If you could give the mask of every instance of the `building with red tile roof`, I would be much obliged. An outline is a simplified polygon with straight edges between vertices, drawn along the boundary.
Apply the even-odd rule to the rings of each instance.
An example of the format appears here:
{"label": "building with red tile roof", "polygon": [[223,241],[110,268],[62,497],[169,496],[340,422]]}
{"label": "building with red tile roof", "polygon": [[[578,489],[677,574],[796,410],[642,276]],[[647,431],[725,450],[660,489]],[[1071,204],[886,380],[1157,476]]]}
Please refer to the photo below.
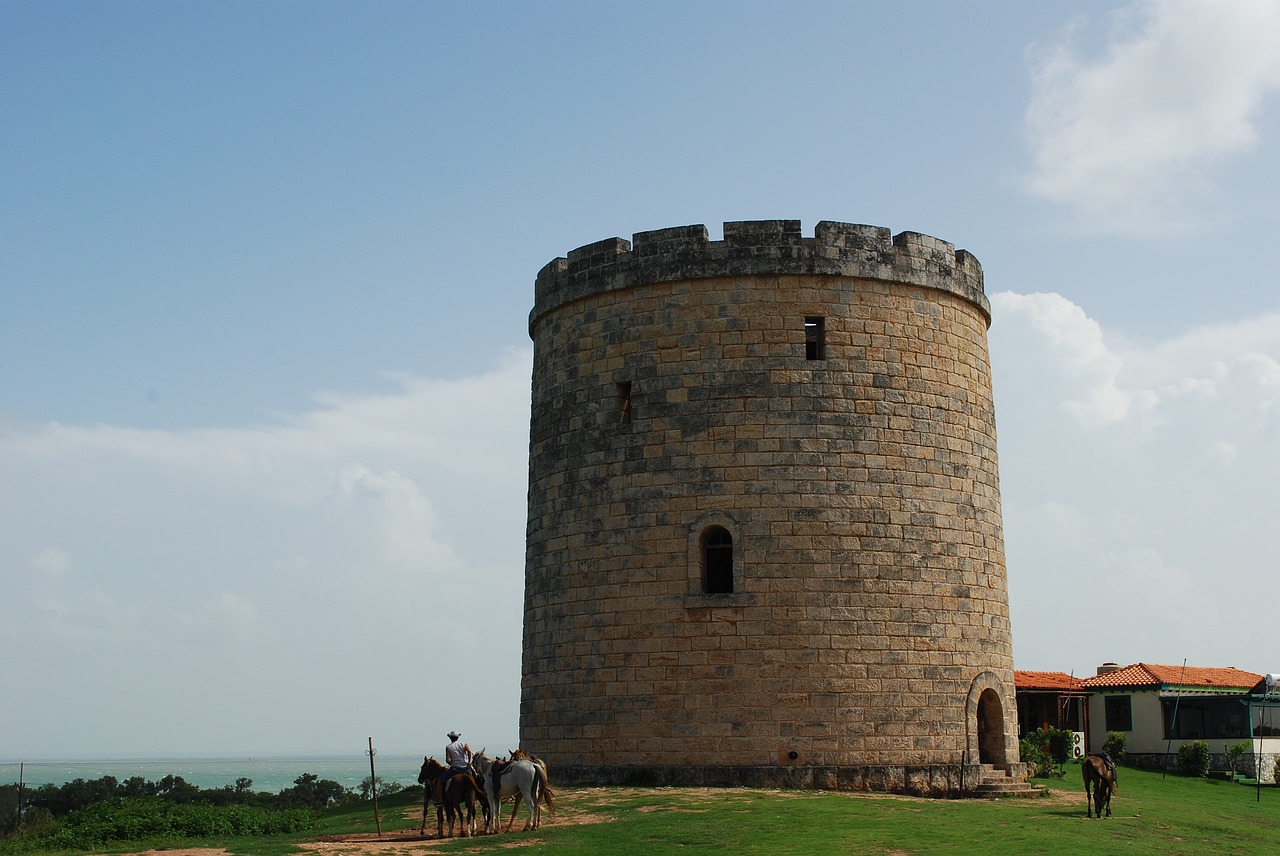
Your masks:
{"label": "building with red tile roof", "polygon": [[1067,673],[1060,672],[1040,671],[1014,670],[1014,677],[1015,687],[1019,689],[1050,691],[1054,690],[1063,691],[1080,691],[1083,681]]}
{"label": "building with red tile roof", "polygon": [[1014,680],[1020,738],[1035,730],[1050,728],[1061,728],[1080,734],[1073,752],[1078,758],[1085,750],[1083,735],[1087,732],[1087,691],[1083,689],[1081,679],[1062,672],[1014,670]]}
{"label": "building with red tile roof", "polygon": [[1203,741],[1209,745],[1214,769],[1228,769],[1228,748],[1248,741],[1253,751],[1245,757],[1244,771],[1251,775],[1259,772],[1263,781],[1271,781],[1280,747],[1280,697],[1266,694],[1264,676],[1232,667],[1208,667],[1138,663],[1122,667],[1110,662],[1099,667],[1097,675],[1080,681],[1080,688],[1088,694],[1088,744],[1092,752],[1105,743],[1110,732],[1118,732],[1127,738],[1126,763],[1153,768],[1174,768],[1178,749],[1184,742]]}
{"label": "building with red tile roof", "polygon": [[1156,687],[1166,690],[1178,690],[1184,693],[1195,692],[1247,692],[1262,680],[1262,675],[1230,667],[1211,668],[1188,666],[1176,666],[1138,663],[1123,668],[1109,669],[1082,681],[1083,686],[1089,689]]}

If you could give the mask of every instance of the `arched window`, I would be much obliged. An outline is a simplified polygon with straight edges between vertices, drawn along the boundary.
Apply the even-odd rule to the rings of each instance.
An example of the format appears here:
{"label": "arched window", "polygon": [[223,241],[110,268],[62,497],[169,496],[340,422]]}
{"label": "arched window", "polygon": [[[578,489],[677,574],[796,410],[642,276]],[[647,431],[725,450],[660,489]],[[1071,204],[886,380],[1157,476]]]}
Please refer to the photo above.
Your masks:
{"label": "arched window", "polygon": [[703,533],[702,542],[703,592],[707,594],[732,594],[734,590],[733,543],[731,534],[724,528],[719,526],[712,526]]}

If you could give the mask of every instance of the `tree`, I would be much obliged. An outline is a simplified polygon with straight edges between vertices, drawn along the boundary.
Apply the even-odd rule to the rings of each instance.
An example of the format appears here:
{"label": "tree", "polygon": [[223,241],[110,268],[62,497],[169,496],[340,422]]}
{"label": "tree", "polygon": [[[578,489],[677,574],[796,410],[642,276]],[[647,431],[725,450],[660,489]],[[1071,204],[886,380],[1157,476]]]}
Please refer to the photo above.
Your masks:
{"label": "tree", "polygon": [[[382,776],[377,776],[376,781],[377,791],[380,796],[388,796],[398,793],[404,789],[404,786],[398,782],[386,782]],[[360,799],[365,800],[371,799],[372,793],[372,786],[374,779],[370,776],[365,776],[359,787],[358,792]]]}
{"label": "tree", "polygon": [[351,792],[336,781],[318,778],[316,774],[305,773],[296,779],[293,787],[282,790],[279,795],[281,803],[286,806],[308,808],[319,810],[333,804],[342,802],[350,796]]}
{"label": "tree", "polygon": [[1237,774],[1241,773],[1240,764],[1244,756],[1252,753],[1253,746],[1251,742],[1247,741],[1242,741],[1228,747],[1226,752],[1228,764],[1230,767],[1233,779]]}

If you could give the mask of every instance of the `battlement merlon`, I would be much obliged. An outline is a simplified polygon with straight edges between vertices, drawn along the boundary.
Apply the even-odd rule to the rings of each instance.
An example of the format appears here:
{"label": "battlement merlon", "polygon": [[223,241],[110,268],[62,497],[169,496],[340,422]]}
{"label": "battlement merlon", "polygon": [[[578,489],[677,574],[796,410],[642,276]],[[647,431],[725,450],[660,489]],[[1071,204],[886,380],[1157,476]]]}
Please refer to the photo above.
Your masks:
{"label": "battlement merlon", "polygon": [[828,221],[818,222],[812,238],[803,237],[799,220],[725,221],[723,241],[709,241],[706,225],[692,225],[635,233],[630,241],[615,237],[579,247],[545,265],[536,278],[534,307],[529,317],[530,333],[540,317],[553,309],[589,295],[653,283],[726,277],[815,274],[900,282],[948,292],[971,302],[990,320],[990,306],[984,292],[982,267],[972,254],[938,238],[907,231],[893,235],[884,227]]}

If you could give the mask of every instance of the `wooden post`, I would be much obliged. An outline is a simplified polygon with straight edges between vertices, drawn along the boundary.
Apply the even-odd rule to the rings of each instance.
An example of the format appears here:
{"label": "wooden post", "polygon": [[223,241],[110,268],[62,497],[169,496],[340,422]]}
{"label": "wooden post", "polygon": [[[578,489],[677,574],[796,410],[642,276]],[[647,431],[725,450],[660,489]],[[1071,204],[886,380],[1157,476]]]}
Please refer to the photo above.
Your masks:
{"label": "wooden post", "polygon": [[374,814],[378,837],[381,838],[380,816],[378,811],[377,796],[376,777],[374,759],[376,752],[373,746],[371,737],[368,737],[369,747],[366,753],[370,759],[370,769],[371,773],[370,782],[373,801]]}

